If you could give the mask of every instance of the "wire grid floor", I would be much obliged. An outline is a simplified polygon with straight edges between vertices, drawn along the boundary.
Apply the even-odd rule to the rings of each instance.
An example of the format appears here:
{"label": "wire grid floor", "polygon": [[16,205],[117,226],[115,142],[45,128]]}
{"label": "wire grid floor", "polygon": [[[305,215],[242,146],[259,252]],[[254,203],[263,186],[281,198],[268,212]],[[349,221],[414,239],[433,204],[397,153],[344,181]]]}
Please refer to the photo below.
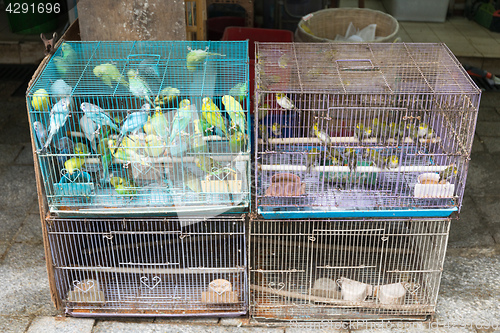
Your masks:
{"label": "wire grid floor", "polygon": [[[405,318],[411,316],[424,316],[432,314],[435,309],[448,236],[450,220],[445,219],[423,220],[252,220],[250,228],[250,313],[254,318],[284,320],[317,320]],[[349,288],[343,292],[339,279],[348,279],[363,283],[370,288],[363,301],[350,298]],[[401,284],[407,290],[395,300],[388,302],[380,298],[380,290],[391,284]]]}
{"label": "wire grid floor", "polygon": [[46,224],[57,292],[67,312],[76,315],[162,315],[166,316],[189,315],[243,314],[248,310],[246,259],[245,226],[244,216],[209,218],[188,217],[173,219],[48,219]]}

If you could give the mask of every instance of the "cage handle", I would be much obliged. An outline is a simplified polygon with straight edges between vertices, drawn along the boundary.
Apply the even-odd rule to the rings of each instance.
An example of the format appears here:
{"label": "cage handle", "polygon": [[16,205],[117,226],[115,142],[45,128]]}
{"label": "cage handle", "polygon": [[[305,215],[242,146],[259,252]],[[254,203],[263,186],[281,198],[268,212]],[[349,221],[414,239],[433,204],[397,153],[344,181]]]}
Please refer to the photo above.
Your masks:
{"label": "cage handle", "polygon": [[[379,69],[380,68],[374,66],[371,59],[338,59],[337,61],[336,59],[337,67],[342,71],[378,71]],[[368,63],[368,65],[362,65],[358,63]],[[349,65],[348,62],[356,63],[358,64],[353,64]]]}

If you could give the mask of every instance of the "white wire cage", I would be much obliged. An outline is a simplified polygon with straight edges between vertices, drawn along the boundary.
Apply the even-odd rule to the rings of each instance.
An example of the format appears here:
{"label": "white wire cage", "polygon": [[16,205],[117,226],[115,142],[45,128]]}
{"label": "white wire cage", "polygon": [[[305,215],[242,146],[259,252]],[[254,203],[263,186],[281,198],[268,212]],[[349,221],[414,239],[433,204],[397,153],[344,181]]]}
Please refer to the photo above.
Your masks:
{"label": "white wire cage", "polygon": [[450,219],[394,220],[250,220],[250,261],[249,265],[250,285],[250,315],[257,319],[287,321],[416,319],[421,319],[433,314],[435,310],[450,226]]}
{"label": "white wire cage", "polygon": [[63,42],[50,59],[34,78],[26,96],[33,141],[50,212],[68,217],[117,214],[126,208],[126,213],[149,214],[176,213],[180,210],[223,210],[235,212],[246,212],[249,206],[249,167],[250,159],[248,111],[249,107],[247,42],[147,41],[129,42]]}
{"label": "white wire cage", "polygon": [[228,316],[246,314],[248,306],[245,224],[244,216],[218,218],[120,219],[66,219],[52,218],[45,220],[53,270],[55,291],[67,313],[73,316],[204,316],[211,315]]}
{"label": "white wire cage", "polygon": [[444,44],[324,43],[257,43],[256,86],[255,156],[257,164],[255,173],[256,195],[258,212],[267,218],[341,217],[398,216],[448,216],[460,210],[466,179],[481,92],[454,56]]}

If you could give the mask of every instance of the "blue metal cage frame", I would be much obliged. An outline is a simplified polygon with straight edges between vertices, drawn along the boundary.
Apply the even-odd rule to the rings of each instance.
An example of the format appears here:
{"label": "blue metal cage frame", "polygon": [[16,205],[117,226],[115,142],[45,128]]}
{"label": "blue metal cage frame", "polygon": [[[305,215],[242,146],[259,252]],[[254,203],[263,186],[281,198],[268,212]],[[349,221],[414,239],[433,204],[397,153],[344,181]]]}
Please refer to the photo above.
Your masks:
{"label": "blue metal cage frame", "polygon": [[62,215],[89,216],[140,214],[175,214],[188,211],[194,214],[236,212],[248,212],[250,205],[250,144],[248,42],[176,41],[147,42],[143,41],[125,42],[63,42],[34,81],[26,95],[30,122],[45,192],[51,213]]}

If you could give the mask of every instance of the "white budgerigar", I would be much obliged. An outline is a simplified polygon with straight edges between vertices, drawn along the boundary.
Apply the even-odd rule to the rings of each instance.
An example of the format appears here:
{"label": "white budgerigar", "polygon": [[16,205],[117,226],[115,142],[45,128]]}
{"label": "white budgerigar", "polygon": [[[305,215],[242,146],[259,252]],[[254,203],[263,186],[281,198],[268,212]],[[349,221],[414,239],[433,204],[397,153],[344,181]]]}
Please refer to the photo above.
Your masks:
{"label": "white budgerigar", "polygon": [[50,144],[54,136],[59,130],[60,128],[64,126],[69,116],[70,112],[69,108],[71,102],[69,98],[64,98],[57,102],[51,110],[50,114],[50,118],[49,133],[46,140],[44,145],[41,151],[44,152]]}

